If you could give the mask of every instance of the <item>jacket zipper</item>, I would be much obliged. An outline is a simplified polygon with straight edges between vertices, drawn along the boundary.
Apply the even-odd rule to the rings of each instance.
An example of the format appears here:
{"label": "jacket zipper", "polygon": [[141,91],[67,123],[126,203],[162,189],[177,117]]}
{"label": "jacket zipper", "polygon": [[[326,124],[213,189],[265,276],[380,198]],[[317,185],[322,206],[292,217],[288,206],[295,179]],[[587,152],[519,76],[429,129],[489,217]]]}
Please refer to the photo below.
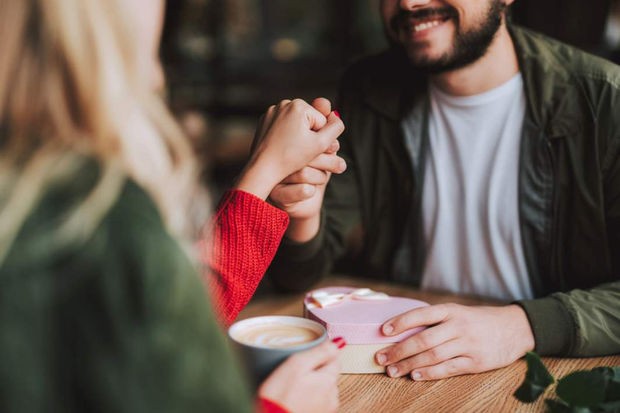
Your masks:
{"label": "jacket zipper", "polygon": [[560,260],[558,255],[560,238],[559,219],[559,196],[557,163],[554,156],[552,141],[548,140],[546,141],[551,169],[552,182],[551,185],[552,194],[551,199],[551,217],[550,238],[549,240],[550,244],[549,248],[550,252],[550,264],[549,262],[550,279],[556,281],[557,287],[551,286],[551,290],[556,290],[558,286],[561,292],[564,290],[564,283],[560,273]]}

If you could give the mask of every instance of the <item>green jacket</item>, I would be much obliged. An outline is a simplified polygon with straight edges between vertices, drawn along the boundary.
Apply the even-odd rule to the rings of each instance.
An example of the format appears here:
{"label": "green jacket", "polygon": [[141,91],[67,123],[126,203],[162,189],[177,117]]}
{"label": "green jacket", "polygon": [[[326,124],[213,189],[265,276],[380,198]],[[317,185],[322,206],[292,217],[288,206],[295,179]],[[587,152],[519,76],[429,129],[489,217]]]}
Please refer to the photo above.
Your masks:
{"label": "green jacket", "polygon": [[[620,67],[526,30],[511,26],[527,98],[521,145],[519,183],[519,212],[523,246],[529,274],[537,299],[518,302],[527,312],[536,340],[536,351],[542,354],[584,356],[620,353]],[[270,271],[276,285],[284,289],[306,289],[332,269],[335,261],[341,262],[335,270],[390,280],[395,256],[407,228],[413,229],[415,271],[408,282],[419,286],[425,256],[420,204],[422,182],[419,165],[424,165],[425,142],[417,142],[417,154],[412,158],[405,146],[401,122],[416,99],[425,98],[427,81],[411,69],[403,53],[392,50],[358,62],[344,75],[338,107],[348,128],[341,139],[341,154],[348,163],[347,173],[332,177],[326,193],[321,230],[316,238],[302,245],[284,241]]]}
{"label": "green jacket", "polygon": [[121,194],[95,230],[85,241],[68,244],[59,243],[55,235],[59,226],[66,218],[65,213],[89,193],[97,179],[97,169],[91,162],[70,180],[50,187],[28,218],[0,269],[0,412],[231,412],[252,411],[250,397],[206,298],[205,290],[191,261],[165,229],[155,205],[140,187],[129,181],[125,182]]}

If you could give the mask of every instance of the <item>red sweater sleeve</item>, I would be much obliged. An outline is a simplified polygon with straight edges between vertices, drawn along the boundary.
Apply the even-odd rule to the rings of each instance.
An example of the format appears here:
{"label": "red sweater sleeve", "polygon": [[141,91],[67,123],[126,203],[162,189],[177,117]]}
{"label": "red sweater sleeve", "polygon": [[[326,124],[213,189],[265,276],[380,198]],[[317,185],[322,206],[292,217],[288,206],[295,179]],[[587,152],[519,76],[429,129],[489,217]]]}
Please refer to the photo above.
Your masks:
{"label": "red sweater sleeve", "polygon": [[234,190],[226,193],[219,206],[208,230],[204,231],[204,239],[199,243],[200,255],[204,270],[203,273],[213,301],[215,311],[226,326],[230,325],[251,298],[275,254],[289,222],[288,216],[285,212],[246,192]]}
{"label": "red sweater sleeve", "polygon": [[287,410],[278,404],[268,399],[262,398],[257,399],[257,413],[289,413]]}

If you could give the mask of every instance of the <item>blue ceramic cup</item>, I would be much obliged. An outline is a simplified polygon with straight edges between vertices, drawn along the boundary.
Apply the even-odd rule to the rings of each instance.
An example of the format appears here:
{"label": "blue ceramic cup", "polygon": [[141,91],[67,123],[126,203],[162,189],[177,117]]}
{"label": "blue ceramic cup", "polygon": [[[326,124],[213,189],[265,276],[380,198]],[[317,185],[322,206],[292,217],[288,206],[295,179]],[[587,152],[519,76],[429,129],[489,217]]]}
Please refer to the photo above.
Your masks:
{"label": "blue ceramic cup", "polygon": [[280,364],[292,354],[309,349],[321,343],[327,339],[326,329],[321,324],[305,318],[288,316],[261,316],[238,321],[229,328],[228,334],[231,339],[254,389]]}

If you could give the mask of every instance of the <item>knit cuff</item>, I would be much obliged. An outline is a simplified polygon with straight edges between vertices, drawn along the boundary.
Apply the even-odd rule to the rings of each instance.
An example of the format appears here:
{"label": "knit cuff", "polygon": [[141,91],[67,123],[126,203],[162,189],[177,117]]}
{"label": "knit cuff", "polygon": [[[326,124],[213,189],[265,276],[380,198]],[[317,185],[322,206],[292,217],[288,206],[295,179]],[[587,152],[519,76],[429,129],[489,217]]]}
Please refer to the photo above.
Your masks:
{"label": "knit cuff", "polygon": [[257,401],[257,413],[289,413],[287,410],[278,404],[268,399],[264,398],[259,398]]}
{"label": "knit cuff", "polygon": [[573,346],[575,331],[574,323],[571,316],[566,308],[561,301],[553,297],[546,297],[546,298],[531,300],[523,300],[515,303],[522,307],[526,313],[535,338],[535,351],[539,354],[545,356],[560,356],[569,354]]}
{"label": "knit cuff", "polygon": [[254,213],[261,216],[266,215],[272,220],[278,222],[285,227],[288,225],[289,219],[288,214],[284,211],[272,205],[251,193],[236,189],[232,189],[225,192],[217,209],[219,211],[224,210],[224,206],[232,201],[239,205],[243,205],[243,209],[246,210],[257,211]]}

